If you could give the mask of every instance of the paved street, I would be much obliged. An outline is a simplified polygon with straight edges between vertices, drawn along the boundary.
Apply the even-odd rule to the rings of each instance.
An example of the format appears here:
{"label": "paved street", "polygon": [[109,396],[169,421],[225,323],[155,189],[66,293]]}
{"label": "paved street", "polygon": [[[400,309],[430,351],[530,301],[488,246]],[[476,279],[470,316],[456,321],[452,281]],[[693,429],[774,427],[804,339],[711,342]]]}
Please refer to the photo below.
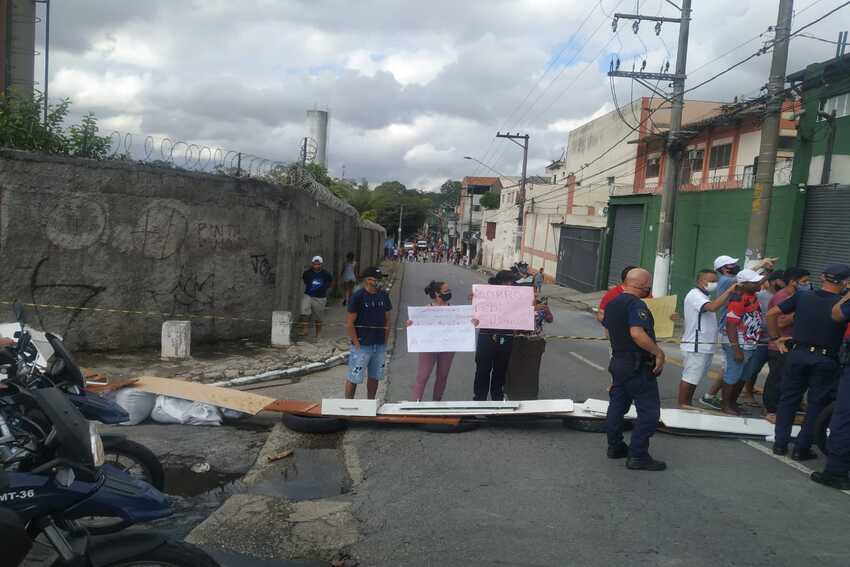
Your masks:
{"label": "paved street", "polygon": [[[412,429],[357,428],[348,433],[359,452],[365,480],[355,493],[355,514],[361,522],[361,541],[353,548],[362,565],[690,565],[846,565],[850,496],[812,483],[804,473],[740,440],[702,439],[656,434],[651,445],[653,456],[668,461],[669,470],[659,473],[627,471],[623,462],[606,459],[604,436],[564,429],[558,420],[543,424],[491,426],[462,434],[434,434]],[[546,398],[606,398],[607,345],[603,342],[550,341],[543,361],[539,395]],[[457,304],[464,303],[472,283],[484,283],[485,277],[469,270],[443,264],[408,264],[403,284],[400,322],[406,318],[406,306],[426,304],[423,289],[432,278],[449,282]],[[407,354],[402,330],[389,371],[388,401],[409,399],[415,375],[416,354]],[[591,313],[571,310],[552,302],[556,322],[546,328],[549,334],[599,335],[600,330]],[[471,353],[456,356],[445,399],[471,399],[475,357]],[[663,403],[672,406],[680,368],[669,364],[660,379]]]}

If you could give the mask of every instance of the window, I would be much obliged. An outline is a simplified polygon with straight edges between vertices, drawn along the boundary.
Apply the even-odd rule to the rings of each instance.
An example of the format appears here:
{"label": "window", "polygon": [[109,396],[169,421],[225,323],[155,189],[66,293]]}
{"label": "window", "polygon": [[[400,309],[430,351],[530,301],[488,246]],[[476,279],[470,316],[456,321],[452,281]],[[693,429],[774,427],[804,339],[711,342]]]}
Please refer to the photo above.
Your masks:
{"label": "window", "polygon": [[728,168],[731,158],[732,143],[727,143],[711,147],[709,165],[710,169]]}
{"label": "window", "polygon": [[659,176],[660,172],[660,156],[658,157],[647,158],[646,167],[646,171],[645,178],[654,178]]}
{"label": "window", "polygon": [[688,158],[689,168],[691,172],[702,172],[704,159],[704,149],[694,149],[688,151]]}
{"label": "window", "polygon": [[[837,119],[838,118],[850,115],[850,93],[846,93],[844,94],[835,96],[824,100],[821,104],[821,112],[827,115],[831,115],[834,110]],[[819,116],[818,121],[825,119]]]}
{"label": "window", "polygon": [[479,205],[474,205],[472,208],[473,212],[480,212],[481,210],[481,206]]}
{"label": "window", "polygon": [[486,222],[486,236],[487,240],[493,240],[496,235],[496,222]]}

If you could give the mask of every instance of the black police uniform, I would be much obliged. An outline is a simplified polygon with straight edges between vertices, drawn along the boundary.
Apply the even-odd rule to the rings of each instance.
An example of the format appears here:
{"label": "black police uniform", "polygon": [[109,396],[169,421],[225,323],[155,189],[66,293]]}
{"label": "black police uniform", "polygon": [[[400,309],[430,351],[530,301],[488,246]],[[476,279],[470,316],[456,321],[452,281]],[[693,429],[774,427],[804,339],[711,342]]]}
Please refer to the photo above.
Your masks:
{"label": "black police uniform", "polygon": [[807,389],[807,412],[795,445],[795,452],[808,451],[813,443],[814,424],[821,411],[833,399],[837,385],[839,368],[838,353],[846,325],[832,320],[830,311],[841,296],[822,290],[812,291],[799,291],[778,305],[783,314],[795,313],[792,331],[792,346],[785,365],[785,371],[781,383],[781,393],[776,415],[774,449],[780,453],[787,448],[796,412]]}
{"label": "black police uniform", "polygon": [[[830,475],[847,478],[850,467],[850,362],[847,355],[850,348],[850,342],[845,341],[844,349],[843,366],[839,384],[837,397],[834,403],[832,416],[829,427],[831,431],[827,445],[828,457],[824,472]],[[845,319],[850,320],[850,302],[846,302],[840,306],[842,314]]]}
{"label": "black police uniform", "polygon": [[616,450],[624,447],[623,430],[624,417],[633,402],[637,410],[637,418],[634,424],[629,447],[629,458],[640,461],[651,459],[648,452],[649,440],[656,430],[660,415],[660,398],[657,380],[652,371],[655,361],[652,355],[638,346],[630,336],[630,327],[641,327],[655,341],[653,317],[645,303],[635,295],[623,293],[608,304],[605,310],[603,324],[607,329],[613,353],[609,366],[613,381],[610,391],[610,400],[606,421],[609,448]]}

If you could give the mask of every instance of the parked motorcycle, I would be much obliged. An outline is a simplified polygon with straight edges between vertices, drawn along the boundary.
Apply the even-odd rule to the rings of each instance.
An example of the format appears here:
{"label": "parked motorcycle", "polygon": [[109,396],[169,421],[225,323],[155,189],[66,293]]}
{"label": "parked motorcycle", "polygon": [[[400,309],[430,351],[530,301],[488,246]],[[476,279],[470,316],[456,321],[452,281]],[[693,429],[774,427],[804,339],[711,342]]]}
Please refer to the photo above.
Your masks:
{"label": "parked motorcycle", "polygon": [[[86,419],[107,424],[118,424],[129,420],[129,416],[123,408],[114,402],[96,394],[86,391],[84,375],[65,346],[61,338],[50,333],[41,333],[39,344],[47,344],[50,348],[40,348],[33,339],[33,334],[25,325],[23,307],[16,303],[15,314],[21,330],[14,334],[18,342],[15,348],[0,349],[0,382],[11,373],[20,374],[24,379],[24,385],[30,388],[57,387],[64,391],[71,401],[80,411]],[[157,456],[146,447],[119,434],[107,433],[102,435],[107,462],[152,485],[160,491],[164,489],[164,471]]]}
{"label": "parked motorcycle", "polygon": [[[110,567],[133,565],[184,567],[214,567],[218,564],[200,549],[190,545],[171,541],[164,535],[150,531],[123,531],[128,526],[165,517],[172,513],[165,496],[154,488],[109,465],[104,466],[103,446],[95,425],[84,418],[62,390],[54,387],[31,390],[23,387],[13,378],[3,383],[7,392],[0,400],[0,435],[14,439],[5,446],[10,453],[9,443],[15,450],[8,458],[0,478],[0,525],[4,565],[20,566],[40,564],[57,566]],[[119,518],[121,522],[112,526],[108,534],[94,535],[77,520],[90,516]]]}

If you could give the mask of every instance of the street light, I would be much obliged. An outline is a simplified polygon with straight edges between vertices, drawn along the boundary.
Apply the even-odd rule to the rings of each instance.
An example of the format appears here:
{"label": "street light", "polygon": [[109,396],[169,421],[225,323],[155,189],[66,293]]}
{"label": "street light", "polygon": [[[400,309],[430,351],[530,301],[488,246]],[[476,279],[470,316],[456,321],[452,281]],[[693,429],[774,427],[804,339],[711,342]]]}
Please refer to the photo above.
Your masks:
{"label": "street light", "polygon": [[506,175],[491,167],[477,159],[473,157],[469,156],[464,156],[464,159],[473,161],[495,173],[501,177],[507,177]]}

